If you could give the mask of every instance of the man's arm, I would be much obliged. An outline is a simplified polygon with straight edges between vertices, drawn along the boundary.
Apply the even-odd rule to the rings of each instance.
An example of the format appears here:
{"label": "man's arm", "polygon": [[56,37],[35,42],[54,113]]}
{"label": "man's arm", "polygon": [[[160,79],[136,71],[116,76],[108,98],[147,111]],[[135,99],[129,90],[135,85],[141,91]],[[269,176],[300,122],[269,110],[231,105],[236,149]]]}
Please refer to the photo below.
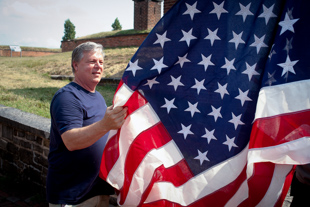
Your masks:
{"label": "man's arm", "polygon": [[64,132],[61,136],[65,145],[69,151],[72,151],[86,148],[90,146],[100,139],[103,136],[111,130],[115,129],[119,129],[123,124],[125,120],[127,113],[127,109],[119,106],[114,108],[111,106],[107,108],[105,115],[103,119],[88,126],[83,127],[79,128],[75,128]]}

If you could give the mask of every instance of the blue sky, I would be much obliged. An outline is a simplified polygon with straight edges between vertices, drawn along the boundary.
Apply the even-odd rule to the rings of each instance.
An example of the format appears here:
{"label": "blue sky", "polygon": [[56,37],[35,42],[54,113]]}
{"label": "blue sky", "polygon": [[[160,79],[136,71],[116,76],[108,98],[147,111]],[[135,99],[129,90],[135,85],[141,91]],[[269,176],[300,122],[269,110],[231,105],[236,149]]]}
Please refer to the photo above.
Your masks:
{"label": "blue sky", "polygon": [[123,29],[133,29],[133,22],[134,2],[131,0],[0,0],[0,45],[13,45],[54,48],[59,48],[64,34],[64,23],[67,18],[75,25],[76,37],[112,30],[111,26],[117,16]]}

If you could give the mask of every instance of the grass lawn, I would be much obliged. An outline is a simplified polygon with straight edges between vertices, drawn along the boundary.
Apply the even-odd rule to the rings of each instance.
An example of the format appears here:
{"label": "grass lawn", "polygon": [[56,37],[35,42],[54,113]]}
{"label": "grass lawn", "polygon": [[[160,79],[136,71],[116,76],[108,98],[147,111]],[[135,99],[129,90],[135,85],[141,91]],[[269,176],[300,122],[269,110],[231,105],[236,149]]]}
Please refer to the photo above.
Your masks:
{"label": "grass lawn", "polygon": [[[0,57],[0,104],[18,109],[45,117],[50,119],[49,109],[52,98],[56,91],[70,82],[66,80],[52,80],[49,75],[72,75],[71,68],[71,52],[67,52],[65,53],[58,53],[53,55],[40,57]],[[131,48],[123,48],[105,49],[105,77],[121,77],[129,61],[137,49],[133,47]],[[101,93],[106,100],[107,105],[111,105],[116,88],[112,86],[97,86],[97,90]]]}

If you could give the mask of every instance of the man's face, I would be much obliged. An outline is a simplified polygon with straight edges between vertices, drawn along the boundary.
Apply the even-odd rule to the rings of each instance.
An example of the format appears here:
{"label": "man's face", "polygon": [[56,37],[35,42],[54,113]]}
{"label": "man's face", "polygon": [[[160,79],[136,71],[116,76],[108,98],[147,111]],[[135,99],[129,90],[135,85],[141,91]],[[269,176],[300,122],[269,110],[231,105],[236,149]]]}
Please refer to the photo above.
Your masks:
{"label": "man's face", "polygon": [[100,81],[103,74],[103,70],[104,66],[103,65],[104,61],[102,53],[98,50],[97,51],[85,52],[84,53],[83,57],[78,63],[74,62],[73,64],[75,71],[75,81],[83,87],[87,89],[93,85],[93,84],[97,85]]}

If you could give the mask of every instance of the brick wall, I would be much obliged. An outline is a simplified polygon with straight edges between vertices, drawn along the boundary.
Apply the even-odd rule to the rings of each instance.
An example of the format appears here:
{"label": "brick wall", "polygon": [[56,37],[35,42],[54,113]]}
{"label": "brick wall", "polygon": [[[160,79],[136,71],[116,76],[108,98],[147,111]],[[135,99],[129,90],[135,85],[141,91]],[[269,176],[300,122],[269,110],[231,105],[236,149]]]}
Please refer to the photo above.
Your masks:
{"label": "brick wall", "polygon": [[[31,51],[22,51],[21,53],[19,52],[12,52],[12,57],[21,57],[19,56],[26,57],[33,57],[42,56],[51,55],[56,53],[58,52],[47,52]],[[11,57],[11,50],[6,50],[0,49],[0,56],[7,57]]]}
{"label": "brick wall", "polygon": [[139,0],[134,2],[134,29],[137,30],[145,30],[152,29],[160,19],[161,17],[161,2],[152,1],[148,0]]}
{"label": "brick wall", "polygon": [[72,51],[76,46],[80,44],[85,42],[90,41],[102,44],[104,48],[123,47],[129,47],[133,46],[135,47],[140,46],[148,34],[149,33],[145,33],[143,34],[128,35],[116,36],[111,36],[102,38],[84,39],[76,40],[62,41],[62,52]]}
{"label": "brick wall", "polygon": [[20,111],[20,110],[0,105],[0,171],[5,174],[8,174],[24,181],[29,181],[38,186],[45,187],[48,163],[47,158],[49,150],[49,134],[50,120],[36,115]]}
{"label": "brick wall", "polygon": [[178,0],[164,0],[164,13],[166,13],[177,1]]}

